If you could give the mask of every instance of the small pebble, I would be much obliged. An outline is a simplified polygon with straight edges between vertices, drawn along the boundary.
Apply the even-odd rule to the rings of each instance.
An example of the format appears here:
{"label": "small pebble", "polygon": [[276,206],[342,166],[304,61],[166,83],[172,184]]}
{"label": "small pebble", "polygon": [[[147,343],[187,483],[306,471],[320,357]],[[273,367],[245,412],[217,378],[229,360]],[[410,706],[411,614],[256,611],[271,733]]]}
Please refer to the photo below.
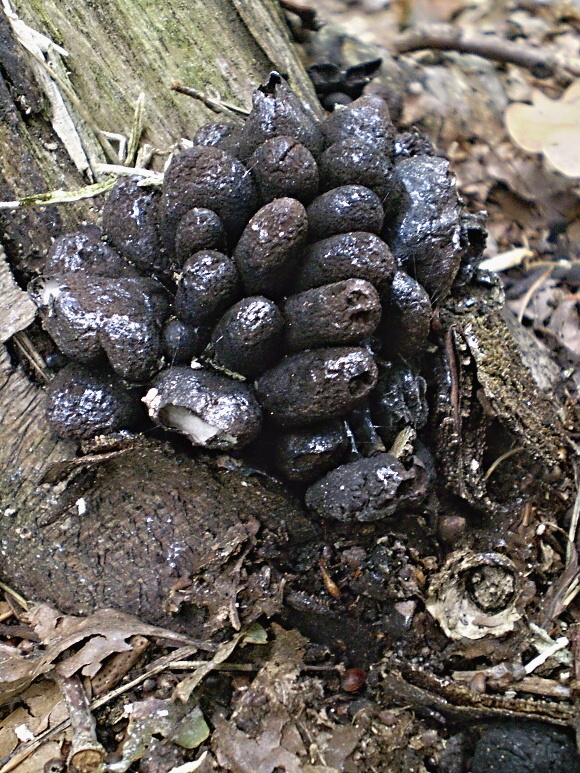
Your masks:
{"label": "small pebble", "polygon": [[349,668],[351,669],[346,669],[341,678],[341,687],[343,691],[350,692],[355,692],[362,688],[366,680],[366,672],[359,668]]}

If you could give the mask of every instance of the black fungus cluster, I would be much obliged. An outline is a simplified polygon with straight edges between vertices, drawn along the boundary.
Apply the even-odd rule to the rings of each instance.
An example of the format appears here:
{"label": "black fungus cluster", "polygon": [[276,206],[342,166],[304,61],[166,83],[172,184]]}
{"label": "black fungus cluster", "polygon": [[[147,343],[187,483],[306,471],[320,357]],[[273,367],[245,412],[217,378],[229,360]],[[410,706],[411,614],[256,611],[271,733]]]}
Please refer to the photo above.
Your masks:
{"label": "black fungus cluster", "polygon": [[57,239],[47,257],[45,274],[32,282],[30,293],[40,310],[45,327],[70,362],[48,388],[48,417],[57,434],[74,440],[138,425],[143,403],[154,423],[185,435],[195,446],[232,451],[258,449],[280,476],[307,489],[305,499],[312,512],[345,522],[378,520],[416,502],[425,494],[429,464],[416,457],[406,465],[387,452],[400,431],[410,426],[418,430],[427,422],[426,385],[420,371],[434,305],[449,292],[459,267],[465,231],[448,162],[433,155],[429,145],[397,133],[384,100],[366,95],[335,111],[321,122],[305,108],[276,72],[254,93],[252,112],[243,126],[214,122],[199,128],[191,147],[175,155],[167,167],[161,192],[131,177],[118,182],[103,207],[103,235],[93,227]]}

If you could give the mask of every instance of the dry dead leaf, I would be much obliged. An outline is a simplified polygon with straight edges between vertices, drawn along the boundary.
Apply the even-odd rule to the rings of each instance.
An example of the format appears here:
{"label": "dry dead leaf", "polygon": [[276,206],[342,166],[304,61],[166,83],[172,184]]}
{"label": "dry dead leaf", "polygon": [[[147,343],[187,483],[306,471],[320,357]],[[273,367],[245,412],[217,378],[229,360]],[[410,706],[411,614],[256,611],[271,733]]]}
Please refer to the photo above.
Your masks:
{"label": "dry dead leaf", "polygon": [[[60,690],[54,682],[47,680],[40,680],[25,691],[19,698],[21,705],[3,719],[0,729],[0,759],[4,759],[16,749],[19,743],[26,739],[37,735],[48,728],[56,725],[68,716]],[[52,747],[52,757],[59,756]],[[34,763],[38,765],[39,759],[34,756]],[[42,771],[42,763],[38,769]]]}
{"label": "dry dead leaf", "polygon": [[83,675],[92,676],[98,671],[104,659],[114,653],[126,651],[132,647],[126,640],[138,634],[159,639],[176,646],[197,643],[188,637],[172,631],[143,623],[136,617],[111,609],[103,609],[87,617],[79,617],[62,615],[49,605],[43,604],[31,607],[27,617],[45,648],[32,656],[25,656],[16,648],[0,643],[0,705],[18,695],[38,676],[52,671],[56,660],[71,647],[86,639],[86,643],[74,654],[67,658],[61,659],[58,665],[59,672],[64,676],[71,676],[80,670]]}
{"label": "dry dead leaf", "polygon": [[124,773],[137,760],[144,756],[156,736],[166,738],[187,749],[195,748],[207,738],[210,732],[202,713],[194,699],[185,705],[172,699],[166,700],[150,698],[127,705],[125,710],[129,715],[129,722],[120,751],[122,757],[118,762],[110,763],[107,769],[113,773]]}
{"label": "dry dead leaf", "polygon": [[574,296],[570,296],[564,298],[552,314],[548,327],[556,336],[558,340],[574,359],[580,358],[580,316],[579,312],[580,302],[578,297]]}
{"label": "dry dead leaf", "polygon": [[567,177],[580,177],[580,79],[570,85],[559,100],[551,100],[538,90],[533,91],[532,104],[513,103],[506,108],[505,117],[506,126],[514,142],[521,148],[530,153],[542,153],[555,168]]}

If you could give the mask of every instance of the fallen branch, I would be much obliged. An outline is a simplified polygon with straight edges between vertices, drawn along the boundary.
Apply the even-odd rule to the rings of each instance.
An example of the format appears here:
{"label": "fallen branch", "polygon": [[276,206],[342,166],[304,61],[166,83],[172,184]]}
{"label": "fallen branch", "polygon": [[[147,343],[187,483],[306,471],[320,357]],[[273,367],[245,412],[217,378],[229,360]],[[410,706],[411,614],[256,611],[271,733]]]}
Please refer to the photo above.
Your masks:
{"label": "fallen branch", "polygon": [[91,711],[87,695],[78,676],[66,677],[58,675],[57,680],[61,691],[64,697],[70,720],[72,732],[72,743],[67,763],[83,773],[90,773],[97,770],[104,759],[106,753],[104,748],[96,736],[96,723]]}
{"label": "fallen branch", "polygon": [[553,75],[558,67],[558,63],[552,55],[538,48],[515,42],[493,35],[488,35],[470,31],[450,24],[433,24],[428,27],[415,27],[395,36],[388,44],[398,55],[424,49],[431,49],[475,54],[494,61],[505,63],[509,62],[528,69],[538,78],[547,78]]}

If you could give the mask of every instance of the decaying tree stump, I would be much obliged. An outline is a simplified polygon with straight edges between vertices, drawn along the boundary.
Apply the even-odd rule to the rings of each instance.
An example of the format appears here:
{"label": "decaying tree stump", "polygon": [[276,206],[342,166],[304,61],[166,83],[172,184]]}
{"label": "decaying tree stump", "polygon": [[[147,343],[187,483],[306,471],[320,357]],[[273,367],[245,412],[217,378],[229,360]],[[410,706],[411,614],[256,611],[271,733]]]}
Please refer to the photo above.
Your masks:
{"label": "decaying tree stump", "polygon": [[[205,460],[180,460],[156,443],[108,458],[104,462],[75,468],[76,446],[56,439],[46,424],[41,376],[35,384],[20,365],[17,354],[27,342],[21,333],[34,316],[26,295],[13,281],[8,262],[24,286],[55,235],[96,220],[102,200],[87,199],[64,206],[27,209],[0,209],[1,241],[8,258],[1,254],[0,277],[3,308],[0,396],[1,437],[0,450],[0,572],[29,596],[41,596],[74,613],[101,605],[118,606],[153,620],[164,618],[164,602],[175,584],[204,567],[226,563],[232,555],[236,560],[251,541],[257,518],[300,518],[299,510],[279,492],[269,490],[258,478],[246,479],[241,472],[209,467]],[[25,0],[15,3],[11,18],[0,10],[0,54],[4,79],[0,78],[0,200],[8,201],[54,189],[73,190],[104,178],[95,171],[97,163],[117,161],[114,141],[104,131],[129,135],[139,94],[145,94],[142,141],[163,152],[154,162],[161,169],[170,147],[182,137],[191,137],[198,125],[217,118],[205,105],[170,90],[173,79],[244,109],[251,105],[251,93],[273,68],[286,74],[301,99],[319,111],[313,89],[289,41],[278,6],[270,0],[248,3],[237,0],[180,2],[169,0],[146,7],[131,0],[118,0],[105,4]],[[57,75],[56,82],[47,71],[47,64]]]}

